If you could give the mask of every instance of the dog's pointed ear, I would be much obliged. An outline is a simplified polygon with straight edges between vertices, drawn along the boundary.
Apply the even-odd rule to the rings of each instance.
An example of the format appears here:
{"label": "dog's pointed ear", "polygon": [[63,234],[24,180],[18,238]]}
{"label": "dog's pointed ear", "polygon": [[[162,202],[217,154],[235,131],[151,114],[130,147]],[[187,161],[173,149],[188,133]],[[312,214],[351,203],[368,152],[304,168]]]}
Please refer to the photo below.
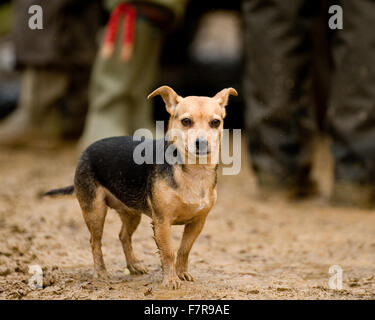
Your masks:
{"label": "dog's pointed ear", "polygon": [[227,106],[229,98],[229,95],[238,96],[238,95],[237,91],[233,88],[225,88],[216,94],[214,97],[220,105],[223,108]]}
{"label": "dog's pointed ear", "polygon": [[154,91],[148,95],[148,99],[150,99],[158,95],[160,95],[164,101],[166,106],[166,109],[171,115],[174,114],[176,106],[183,98],[176,93],[173,89],[168,86],[161,86]]}
{"label": "dog's pointed ear", "polygon": [[224,119],[226,115],[226,111],[225,107],[228,105],[229,95],[238,96],[238,95],[237,91],[233,88],[225,88],[219,92],[213,97],[219,104],[222,108],[222,116]]}

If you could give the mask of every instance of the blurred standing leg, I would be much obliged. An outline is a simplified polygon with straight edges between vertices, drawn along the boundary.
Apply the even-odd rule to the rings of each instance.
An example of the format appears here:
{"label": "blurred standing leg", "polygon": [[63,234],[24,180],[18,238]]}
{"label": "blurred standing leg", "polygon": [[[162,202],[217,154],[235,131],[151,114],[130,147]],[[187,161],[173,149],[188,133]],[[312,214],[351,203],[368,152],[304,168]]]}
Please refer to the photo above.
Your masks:
{"label": "blurred standing leg", "polygon": [[43,146],[49,140],[52,146],[60,138],[70,139],[79,137],[82,131],[85,119],[88,102],[87,93],[89,73],[89,68],[82,68],[79,73],[75,71],[65,71],[52,68],[28,67],[23,70],[21,77],[21,94],[18,106],[14,113],[9,116],[0,123],[0,144],[9,146],[22,145],[38,145],[42,142]]}
{"label": "blurred standing leg", "polygon": [[314,15],[319,13],[319,1],[293,0],[244,0],[243,9],[245,24],[245,45],[246,65],[244,83],[246,106],[247,110],[246,119],[247,132],[253,168],[257,176],[260,188],[289,188],[293,196],[305,196],[315,191],[315,186],[310,179],[311,155],[311,139],[316,127],[313,113],[314,103],[312,95],[312,75],[311,68],[313,56],[311,32]]}
{"label": "blurred standing leg", "polygon": [[246,68],[244,81],[245,89],[245,98],[247,110],[246,119],[247,131],[252,162],[260,187],[267,187],[290,188],[294,196],[305,196],[315,191],[315,186],[310,179],[311,155],[311,144],[313,134],[316,128],[314,116],[314,103],[312,93],[312,75],[311,68],[313,57],[311,31],[314,17],[319,11],[319,1],[291,0],[245,0],[243,4],[245,23]]}
{"label": "blurred standing leg", "polygon": [[0,127],[0,144],[5,145],[22,145],[30,142],[35,143],[45,134],[49,138],[56,137],[61,129],[57,120],[58,116],[56,106],[66,90],[68,76],[63,72],[55,71],[48,69],[28,67],[22,72],[21,81],[21,94],[18,106],[15,112],[2,121]]}
{"label": "blurred standing leg", "polygon": [[375,33],[373,29],[375,18],[375,0],[342,0],[337,3],[342,5],[344,21],[343,29],[334,31],[335,38],[334,49],[334,61],[335,73],[333,78],[331,98],[328,113],[329,129],[333,142],[332,149],[335,162],[335,183],[333,193],[333,201],[340,204],[356,205],[368,207],[375,204],[374,196],[375,170]]}

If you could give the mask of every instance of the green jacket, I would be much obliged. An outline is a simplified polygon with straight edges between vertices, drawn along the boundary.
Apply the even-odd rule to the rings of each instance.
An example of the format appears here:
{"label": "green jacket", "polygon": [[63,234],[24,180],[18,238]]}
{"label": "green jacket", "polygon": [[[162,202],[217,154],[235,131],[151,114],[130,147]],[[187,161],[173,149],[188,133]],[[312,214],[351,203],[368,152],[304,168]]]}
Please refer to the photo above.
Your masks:
{"label": "green jacket", "polygon": [[162,6],[163,6],[169,9],[174,13],[176,18],[179,19],[182,17],[185,11],[187,0],[104,0],[105,6],[108,10],[112,11],[116,5],[126,2],[147,2]]}

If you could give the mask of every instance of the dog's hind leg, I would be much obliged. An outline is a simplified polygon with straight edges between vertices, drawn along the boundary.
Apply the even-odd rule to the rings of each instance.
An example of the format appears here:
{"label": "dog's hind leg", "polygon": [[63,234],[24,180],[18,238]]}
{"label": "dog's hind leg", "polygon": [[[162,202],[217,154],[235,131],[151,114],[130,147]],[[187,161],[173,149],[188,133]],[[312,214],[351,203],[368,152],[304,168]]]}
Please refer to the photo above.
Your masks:
{"label": "dog's hind leg", "polygon": [[105,200],[105,195],[103,189],[96,189],[96,195],[90,206],[85,205],[80,202],[84,219],[89,230],[91,235],[90,241],[92,250],[94,265],[94,277],[105,279],[109,277],[106,270],[101,247],[102,245],[102,237],[105,219],[107,211],[107,206]]}
{"label": "dog's hind leg", "polygon": [[122,210],[119,214],[122,221],[122,227],[119,236],[120,241],[121,241],[124,253],[126,258],[127,266],[131,274],[144,274],[148,272],[147,270],[136,257],[134,254],[132,246],[132,236],[134,232],[138,226],[141,220],[141,214],[135,213],[130,213]]}
{"label": "dog's hind leg", "polygon": [[104,224],[107,211],[106,194],[104,188],[97,183],[88,161],[87,157],[84,154],[78,163],[74,180],[74,188],[76,196],[81,208],[84,219],[91,235],[90,241],[92,250],[94,265],[94,276],[97,278],[108,278],[103,258],[101,246]]}

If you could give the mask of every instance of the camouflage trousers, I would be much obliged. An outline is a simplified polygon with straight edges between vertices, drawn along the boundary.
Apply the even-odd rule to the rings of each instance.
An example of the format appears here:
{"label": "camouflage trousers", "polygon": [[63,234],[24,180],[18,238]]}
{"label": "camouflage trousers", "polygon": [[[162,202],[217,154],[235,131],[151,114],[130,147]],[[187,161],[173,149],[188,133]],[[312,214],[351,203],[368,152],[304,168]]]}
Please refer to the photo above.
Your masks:
{"label": "camouflage trousers", "polygon": [[[311,165],[311,140],[316,133],[319,125],[328,132],[332,140],[332,152],[335,164],[335,181],[351,181],[362,184],[373,183],[375,178],[375,32],[371,29],[375,18],[375,0],[338,0],[331,3],[329,0],[243,0],[243,10],[245,25],[246,67],[244,79],[244,88],[246,104],[246,122],[250,151],[255,172],[267,172],[283,179],[297,179],[298,174],[307,174]],[[341,5],[343,9],[343,29],[329,30],[328,23],[329,16],[328,9],[331,4]]]}

